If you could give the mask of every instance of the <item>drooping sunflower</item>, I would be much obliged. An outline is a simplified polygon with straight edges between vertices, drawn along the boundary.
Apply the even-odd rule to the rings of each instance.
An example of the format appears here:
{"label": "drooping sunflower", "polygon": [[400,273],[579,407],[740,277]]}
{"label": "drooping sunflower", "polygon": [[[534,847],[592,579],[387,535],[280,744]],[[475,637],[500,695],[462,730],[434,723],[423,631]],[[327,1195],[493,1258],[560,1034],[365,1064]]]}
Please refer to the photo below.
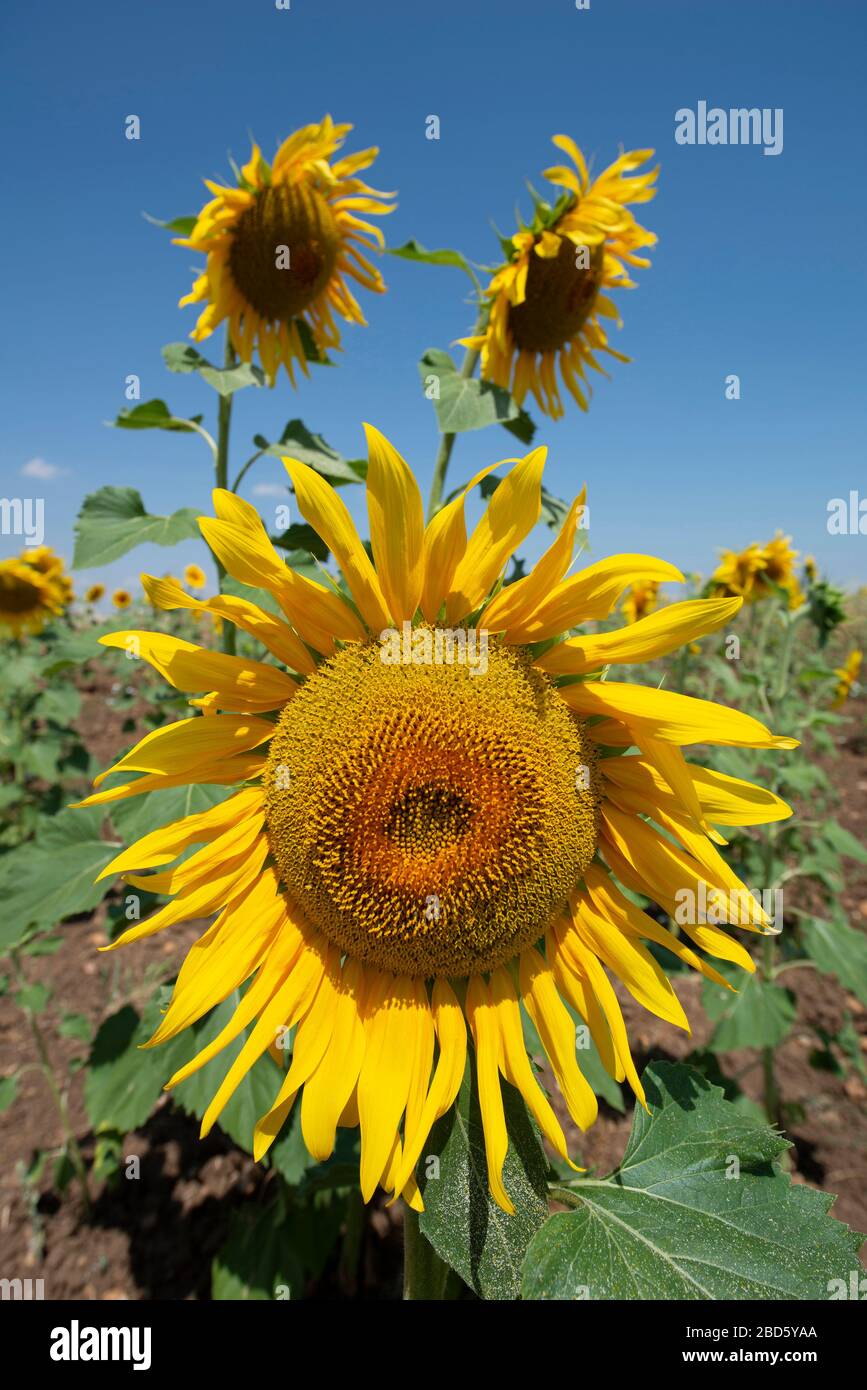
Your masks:
{"label": "drooping sunflower", "polygon": [[[464,500],[482,473],[426,525],[414,474],[384,436],[368,426],[367,495],[372,561],[339,495],[305,463],[285,459],[300,512],[319,534],[342,571],[342,587],[315,583],[284,565],[253,506],[227,491],[214,491],[215,516],[199,520],[205,539],[232,577],[273,595],[282,617],[238,596],[195,600],[176,583],[142,576],[154,606],[215,612],[261,642],[266,660],[226,655],[157,632],[114,633],[99,639],[106,645],[134,648],[202,713],[150,732],[111,769],[124,779],[81,803],[104,806],[157,788],[200,783],[236,788],[226,801],[153,832],[119,854],[104,871],[172,899],[105,949],[142,939],[185,919],[220,914],[190,951],[150,1046],[169,1040],[247,984],[224,1032],[170,1078],[173,1087],[250,1029],[202,1121],[207,1134],[246,1072],[287,1028],[296,1028],[292,1058],[272,1105],[255,1126],[254,1153],[264,1155],[300,1096],[300,1127],[309,1151],[319,1161],[331,1155],[338,1126],[360,1126],[360,1189],[367,1200],[379,1185],[421,1208],[414,1172],[432,1125],[454,1102],[473,1040],[491,1192],[505,1211],[513,1208],[501,1175],[508,1142],[499,1076],[518,1087],[551,1145],[567,1159],[565,1136],[527,1058],[522,1035],[522,1008],[534,1023],[573,1120],[584,1129],[594,1122],[598,1102],[577,1061],[574,1013],[585,1020],[607,1069],[645,1099],[608,972],[614,973],[641,1004],[678,1027],[689,1028],[682,1007],[647,942],[662,946],[718,984],[726,981],[706,957],[754,968],[749,952],[723,926],[769,930],[768,918],[721,857],[719,826],[762,823],[791,814],[784,802],[761,787],[686,763],[680,748],[693,742],[774,749],[795,746],[746,714],[704,700],[599,677],[610,664],[647,661],[722,626],[743,602],[740,598],[681,601],[617,631],[570,636],[578,626],[607,616],[626,587],[638,579],[682,580],[674,565],[641,553],[600,560],[568,578],[581,500],[577,498],[552,545],[526,577],[501,587],[510,556],[540,518],[544,449],[535,449],[506,472],[468,539]],[[645,894],[677,918],[683,939],[638,908],[625,889]]]}
{"label": "drooping sunflower", "polygon": [[483,333],[461,341],[481,351],[481,377],[508,389],[520,405],[530,391],[542,411],[555,419],[564,414],[555,371],[558,364],[562,381],[579,406],[586,411],[591,390],[586,374],[587,366],[606,375],[595,354],[605,353],[622,361],[630,360],[610,346],[603,319],[620,324],[619,311],[607,292],[612,289],[634,288],[627,266],[649,267],[650,262],[636,252],[655,244],[657,237],[639,225],[627,204],[648,202],[654,195],[658,168],[637,175],[636,171],[654,154],[650,149],[625,153],[596,178],[592,180],[583,154],[571,137],[556,135],[552,142],[570,157],[576,167],[554,166],[543,175],[564,192],[553,206],[538,200],[532,224],[512,236],[506,263],[496,271],[485,292],[490,314]]}
{"label": "drooping sunflower", "polygon": [[335,124],[327,114],[321,122],[303,127],[284,141],[270,166],[255,143],[234,188],[204,180],[213,197],[201,210],[190,236],[176,239],[176,244],[207,254],[207,266],[181,304],[206,303],[191,336],[196,342],[207,338],[222,321],[228,320],[232,345],[241,361],[250,362],[255,348],[272,385],[282,361],[294,386],[294,362],[308,375],[307,357],[341,347],[335,314],[350,323],[365,324],[363,313],[347,282],[347,277],[377,294],[385,291],[384,279],[359,248],[382,248],[382,232],[358,214],[383,215],[393,210],[392,195],[375,191],[356,175],[371,165],[379,152],[375,147],[333,160],[353,126]]}
{"label": "drooping sunflower", "polygon": [[65,605],[61,586],[38,566],[28,563],[26,550],[21,557],[12,557],[0,563],[0,626],[17,639],[26,634],[37,635],[49,620],[62,612]]}
{"label": "drooping sunflower", "polygon": [[105,591],[105,586],[98,582],[89,586],[85,593],[85,599],[87,603],[93,604],[98,602],[104,597]]}

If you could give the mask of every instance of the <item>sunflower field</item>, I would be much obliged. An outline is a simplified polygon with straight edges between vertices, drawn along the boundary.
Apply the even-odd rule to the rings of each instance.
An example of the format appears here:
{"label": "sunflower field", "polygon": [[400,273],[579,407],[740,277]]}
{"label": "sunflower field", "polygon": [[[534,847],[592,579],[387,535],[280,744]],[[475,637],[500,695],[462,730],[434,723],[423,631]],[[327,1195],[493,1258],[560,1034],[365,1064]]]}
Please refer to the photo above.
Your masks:
{"label": "sunflower field", "polygon": [[[867,753],[867,593],[812,556],[826,518],[801,535],[773,525],[707,547],[701,573],[671,545],[610,551],[596,542],[595,463],[588,453],[568,495],[549,480],[564,422],[581,422],[643,370],[619,347],[652,279],[672,153],[623,146],[614,102],[605,139],[545,131],[516,222],[490,238],[489,264],[399,222],[399,192],[421,174],[356,138],[352,125],[286,96],[284,121],[199,193],[188,170],[189,214],[149,220],[147,234],[195,265],[190,291],[158,305],[170,341],[110,414],[117,470],[79,497],[69,546],[29,499],[4,498],[0,599],[0,888],[0,1106],[5,1124],[0,1259],[4,1298],[221,1302],[338,1300],[821,1303],[867,1298],[862,1248],[867,1211]],[[342,400],[342,363],[362,353],[396,265],[407,271],[427,458],[402,446],[394,384],[350,419]],[[141,437],[183,459],[201,494],[196,505],[151,512],[152,479],[123,462]],[[452,296],[453,339],[427,349],[426,307]],[[323,382],[330,414],[311,419],[308,393]],[[264,464],[280,485],[256,492]],[[239,138],[248,122],[233,91]],[[328,440],[358,438],[346,456]],[[198,133],[207,164],[221,155]]]}

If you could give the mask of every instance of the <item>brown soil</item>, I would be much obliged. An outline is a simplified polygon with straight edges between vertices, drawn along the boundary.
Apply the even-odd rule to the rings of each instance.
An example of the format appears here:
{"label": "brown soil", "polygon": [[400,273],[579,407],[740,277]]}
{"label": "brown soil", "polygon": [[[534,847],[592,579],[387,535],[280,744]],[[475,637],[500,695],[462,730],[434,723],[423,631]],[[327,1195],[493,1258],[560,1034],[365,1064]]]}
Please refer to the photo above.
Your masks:
{"label": "brown soil", "polygon": [[[52,1189],[50,1164],[32,1193],[21,1176],[37,1152],[60,1147],[62,1136],[31,1037],[9,994],[0,999],[0,1076],[25,1068],[17,1100],[4,1116],[0,1144],[0,1271],[6,1277],[42,1277],[48,1299],[208,1299],[211,1260],[226,1236],[231,1212],[245,1199],[266,1195],[267,1174],[217,1130],[205,1143],[197,1139],[198,1124],[164,1100],[141,1131],[125,1136],[124,1152],[142,1157],[142,1181],[108,1188],[92,1181],[93,1211],[88,1219],[73,1183],[60,1198]],[[867,1225],[867,1088],[849,1066],[845,1077],[810,1066],[817,1025],[834,1035],[846,1010],[852,1015],[867,1059],[867,1010],[833,981],[810,969],[797,969],[781,980],[798,996],[798,1023],[777,1054],[779,1082],[792,1142],[792,1177],[838,1195],[833,1214],[864,1232]],[[67,1010],[85,1015],[94,1027],[127,1001],[142,1006],[160,977],[171,977],[201,926],[193,924],[139,944],[133,956],[105,958],[95,950],[104,940],[105,902],[94,914],[64,925],[64,946],[54,955],[27,959],[28,976],[49,986],[54,998],[39,1020],[47,1038],[66,1050],[67,1060],[86,1057],[86,1045],[59,1037],[56,1024]],[[380,1206],[368,1210],[358,1272],[328,1268],[309,1294],[315,1297],[397,1297],[400,1262],[399,1215]],[[649,1058],[682,1058],[705,1042],[711,1030],[699,1004],[700,980],[681,976],[677,987],[695,1029],[691,1039],[653,1018],[620,991],[639,1070]],[[867,743],[853,732],[864,727],[864,707],[851,707],[852,719],[831,772],[841,799],[840,820],[864,843],[867,838]],[[631,1121],[602,1102],[599,1122],[587,1136],[570,1135],[585,1162],[603,1173],[618,1165]],[[104,690],[92,686],[82,712],[81,732],[97,756],[106,760],[131,738],[121,731],[122,718],[106,708]],[[757,1053],[726,1053],[721,1065],[750,1098],[759,1099],[761,1079]],[[851,924],[867,926],[867,874],[850,863],[845,902]],[[88,1158],[94,1150],[83,1103],[83,1072],[73,1071],[68,1097],[72,1124]]]}

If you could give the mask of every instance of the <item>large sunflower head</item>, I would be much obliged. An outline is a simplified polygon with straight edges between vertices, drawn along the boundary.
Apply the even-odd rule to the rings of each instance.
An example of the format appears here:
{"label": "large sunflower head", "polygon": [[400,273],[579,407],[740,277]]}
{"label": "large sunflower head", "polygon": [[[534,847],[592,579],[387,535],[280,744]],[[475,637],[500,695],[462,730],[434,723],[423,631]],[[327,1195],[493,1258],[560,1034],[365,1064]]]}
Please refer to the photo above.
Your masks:
{"label": "large sunflower head", "polygon": [[[331,1155],[338,1126],[359,1126],[361,1191],[368,1200],[378,1185],[420,1207],[414,1172],[434,1122],[456,1099],[470,1043],[475,1052],[491,1191],[504,1210],[513,1209],[501,1176],[507,1141],[500,1077],[517,1086],[554,1149],[568,1160],[565,1136],[523,1048],[522,1014],[532,1019],[572,1117],[583,1129],[593,1123],[598,1105],[576,1055],[576,1019],[585,1021],[607,1069],[643,1099],[611,973],[646,1007],[677,1027],[688,1028],[681,1004],[649,945],[662,946],[713,981],[726,983],[712,959],[755,967],[727,926],[768,931],[772,923],[720,854],[721,827],[785,818],[790,809],[770,791],[686,762],[681,749],[694,742],[769,749],[793,746],[747,715],[707,701],[602,677],[609,667],[649,660],[721,627],[741,605],[741,597],[676,602],[622,628],[593,635],[582,626],[608,616],[631,583],[683,579],[674,566],[646,554],[616,555],[569,575],[583,498],[576,499],[553,543],[528,575],[504,587],[510,557],[540,518],[544,450],[536,449],[509,468],[468,538],[465,499],[484,471],[425,526],[419,489],[407,464],[381,434],[368,428],[369,552],[338,495],[311,467],[286,459],[300,513],[317,531],[341,570],[337,583],[317,583],[285,566],[253,506],[218,488],[201,532],[229,575],[274,597],[278,613],[236,596],[193,597],[177,581],[142,577],[153,606],[218,615],[261,643],[262,659],[218,653],[158,632],[110,633],[103,644],[135,648],[172,686],[189,694],[196,716],[153,730],[114,766],[120,779],[82,804],[105,805],[162,787],[204,782],[234,789],[228,800],[151,833],[118,855],[105,870],[171,900],[113,944],[132,942],[187,919],[219,914],[187,958],[152,1043],[171,1039],[236,990],[244,989],[229,1025],[169,1083],[183,1080],[246,1030],[246,1039],[203,1119],[206,1133],[249,1068],[286,1028],[296,1028],[292,1056],[271,1106],[254,1127],[255,1155],[266,1152],[299,1098],[303,1138],[317,1161]],[[651,899],[677,919],[679,935],[636,906],[634,892]]]}
{"label": "large sunflower head", "polygon": [[10,558],[0,563],[0,627],[16,638],[41,632],[48,621],[62,612],[66,603],[64,586],[57,582],[57,577],[44,571],[40,564],[30,564],[26,550],[20,557]]}
{"label": "large sunflower head", "polygon": [[375,292],[384,292],[383,278],[360,248],[383,247],[382,232],[359,214],[383,215],[393,210],[389,194],[377,192],[356,176],[378,156],[376,147],[334,160],[352,126],[334,124],[328,115],[320,123],[303,127],[284,141],[270,166],[254,143],[249,162],[239,170],[236,187],[205,181],[213,197],[202,209],[189,236],[176,243],[207,255],[207,266],[181,304],[206,303],[191,336],[196,341],[206,339],[223,320],[228,320],[231,342],[241,361],[250,362],[255,348],[272,384],[282,361],[294,386],[294,362],[306,376],[308,356],[341,346],[335,315],[349,322],[365,324],[362,311],[347,283],[348,278]]}
{"label": "large sunflower head", "polygon": [[610,346],[603,319],[620,324],[619,312],[607,291],[633,287],[627,267],[651,264],[637,252],[656,243],[656,236],[639,225],[627,204],[648,202],[654,195],[658,169],[636,172],[654,153],[648,150],[627,152],[593,180],[581,151],[571,138],[560,134],[552,140],[575,164],[546,169],[544,176],[562,192],[553,206],[537,199],[533,222],[516,233],[507,245],[507,262],[497,270],[485,291],[490,315],[483,334],[463,341],[481,351],[481,377],[509,389],[519,405],[531,391],[541,411],[556,419],[564,414],[555,370],[558,364],[564,385],[582,409],[587,409],[591,389],[585,372],[588,367],[605,374],[595,354],[603,352],[622,361],[629,360]]}
{"label": "large sunflower head", "polygon": [[739,553],[730,549],[722,550],[719,564],[711,577],[712,592],[718,596],[739,596],[749,603],[767,593],[758,580],[766,565],[766,550],[755,542]]}

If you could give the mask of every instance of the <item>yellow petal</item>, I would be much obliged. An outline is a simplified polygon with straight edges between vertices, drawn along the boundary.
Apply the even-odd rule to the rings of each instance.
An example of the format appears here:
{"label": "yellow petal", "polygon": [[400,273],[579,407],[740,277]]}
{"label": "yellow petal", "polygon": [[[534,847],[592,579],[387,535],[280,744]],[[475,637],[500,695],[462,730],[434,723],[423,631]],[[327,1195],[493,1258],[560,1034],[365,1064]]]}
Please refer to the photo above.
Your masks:
{"label": "yellow petal", "polygon": [[98,786],[111,774],[129,770],[153,773],[180,773],[236,752],[246,752],[260,745],[272,737],[275,727],[272,723],[249,716],[226,714],[205,718],[198,716],[160,727],[146,735],[111,768],[99,774],[94,780],[94,786]]}
{"label": "yellow petal", "polygon": [[538,521],[541,511],[541,480],[547,452],[545,448],[536,448],[514,466],[494,492],[485,511],[468,542],[465,552],[457,567],[446,602],[448,622],[454,623],[478,607],[501,574],[514,551]]}
{"label": "yellow petal", "polygon": [[540,669],[553,674],[583,674],[613,663],[634,663],[653,660],[723,626],[742,606],[742,598],[691,600],[669,605],[618,630],[570,639],[545,653],[534,662]]}
{"label": "yellow petal", "polygon": [[577,1065],[575,1026],[557,991],[551,968],[533,946],[520,954],[519,981],[523,1001],[539,1035],[573,1120],[583,1130],[594,1124],[598,1109],[596,1097]]}
{"label": "yellow petal", "polygon": [[291,698],[299,687],[291,678],[273,667],[251,660],[205,649],[175,637],[142,631],[108,633],[99,639],[102,645],[126,650],[147,661],[175,688],[187,692],[204,692],[214,689],[222,707],[248,713],[277,709]]}
{"label": "yellow petal", "polygon": [[317,532],[335,557],[362,617],[370,630],[377,633],[390,625],[389,613],[378,578],[359,537],[347,508],[333,487],[311,468],[298,460],[282,458],[292,481],[300,511],[307,521]]}
{"label": "yellow petal", "polygon": [[513,628],[525,620],[545,599],[562,578],[571,563],[576,530],[586,502],[586,486],[574,500],[555,541],[528,575],[512,584],[495,596],[480,618],[480,624],[492,631],[497,632]]}
{"label": "yellow petal", "polygon": [[424,582],[421,600],[422,611],[429,624],[436,621],[447,592],[450,588],[456,569],[466,550],[465,501],[468,492],[500,464],[495,463],[479,471],[461,492],[438,511],[427,525],[424,536]]}
{"label": "yellow petal", "polygon": [[365,1036],[359,1012],[364,975],[360,961],[346,960],[338,988],[333,1035],[327,1052],[304,1089],[301,1112],[302,1134],[309,1152],[319,1163],[327,1160],[333,1151],[337,1126],[343,1111],[356,1086],[365,1051]]}
{"label": "yellow petal", "polygon": [[607,617],[616,601],[626,588],[640,579],[651,579],[660,582],[684,580],[681,572],[669,563],[651,556],[631,553],[609,557],[585,568],[581,572],[562,581],[531,614],[506,633],[506,641],[511,643],[538,642],[561,634],[583,623]]}
{"label": "yellow petal", "polygon": [[499,1068],[500,1042],[495,1013],[489,990],[482,976],[475,975],[470,978],[466,995],[465,1009],[475,1045],[479,1099],[483,1127],[489,1187],[495,1201],[507,1213],[514,1214],[515,1208],[503,1184],[502,1171],[508,1149],[508,1137],[500,1083]]}
{"label": "yellow petal", "polygon": [[203,812],[184,817],[146,835],[118,854],[98,875],[96,881],[128,871],[151,868],[170,862],[181,854],[189,845],[214,839],[229,825],[240,824],[261,807],[263,794],[259,787],[244,790]]}
{"label": "yellow petal", "polygon": [[562,688],[560,694],[569,707],[579,714],[609,716],[626,724],[632,730],[643,731],[658,739],[678,745],[703,742],[726,746],[766,748],[790,748],[796,741],[774,735],[756,719],[740,711],[705,700],[651,687],[606,681],[580,683]]}
{"label": "yellow petal", "polygon": [[371,546],[383,596],[394,623],[413,620],[422,592],[424,569],[424,511],[421,495],[414,477],[404,460],[385,437],[371,425],[365,424],[369,458],[367,481],[367,499]]}
{"label": "yellow petal", "polygon": [[395,977],[378,972],[371,972],[362,1008],[366,1047],[357,1089],[361,1136],[360,1184],[364,1200],[369,1201],[384,1174],[412,1083],[418,1010],[423,1007],[421,993],[426,994],[424,983],[406,976]]}

